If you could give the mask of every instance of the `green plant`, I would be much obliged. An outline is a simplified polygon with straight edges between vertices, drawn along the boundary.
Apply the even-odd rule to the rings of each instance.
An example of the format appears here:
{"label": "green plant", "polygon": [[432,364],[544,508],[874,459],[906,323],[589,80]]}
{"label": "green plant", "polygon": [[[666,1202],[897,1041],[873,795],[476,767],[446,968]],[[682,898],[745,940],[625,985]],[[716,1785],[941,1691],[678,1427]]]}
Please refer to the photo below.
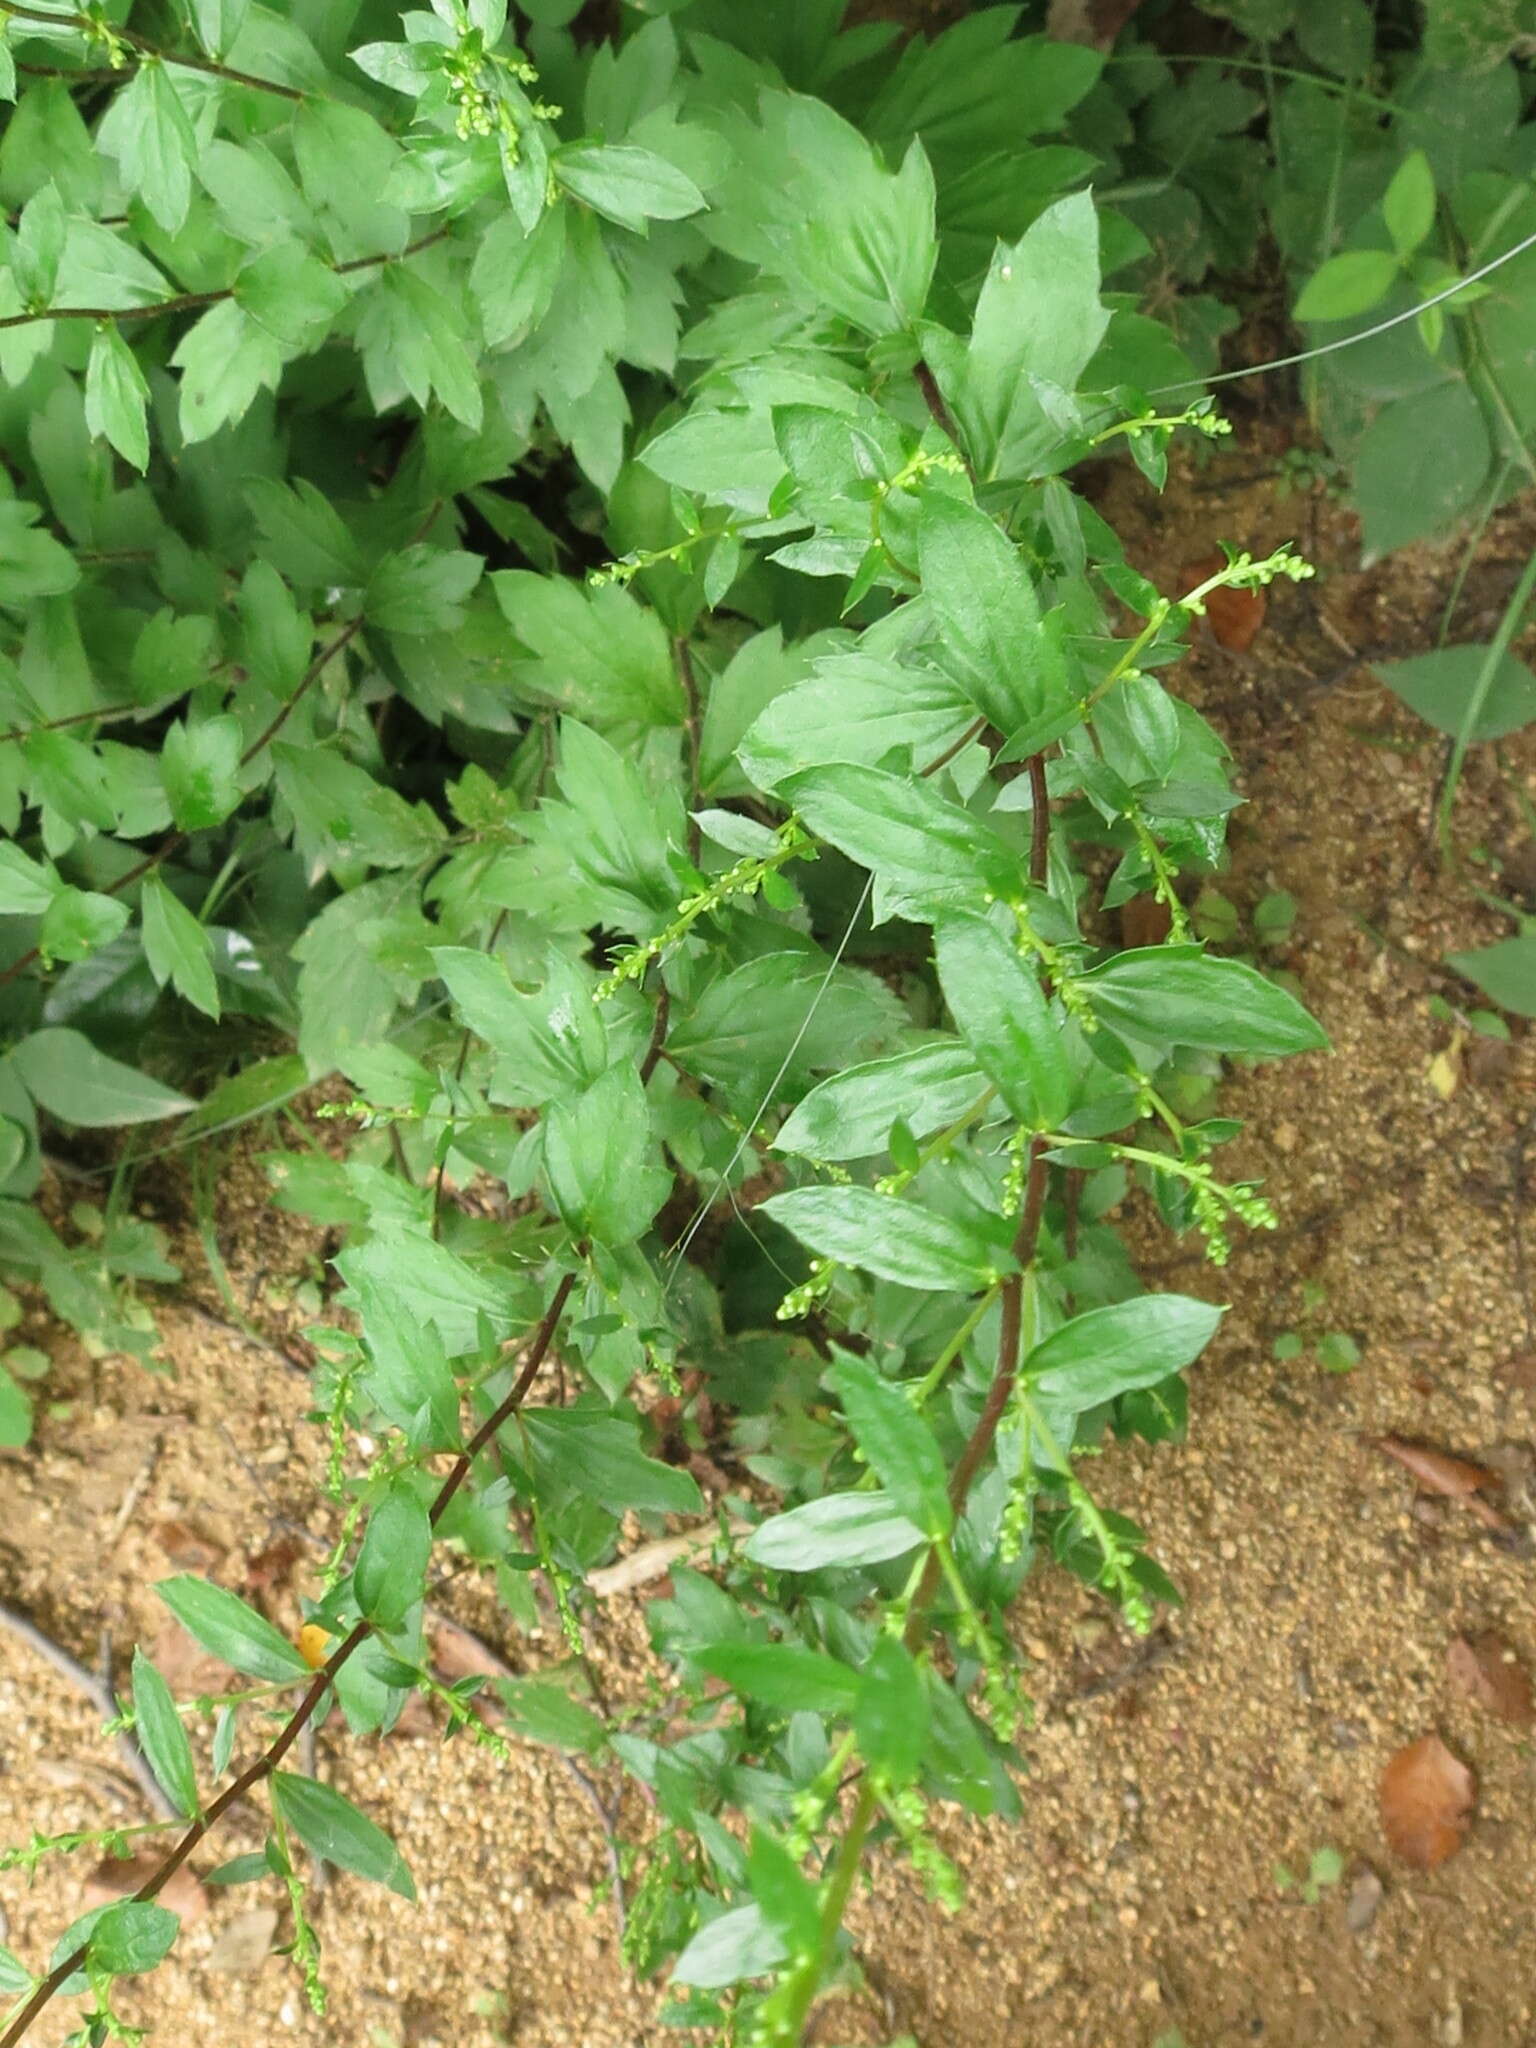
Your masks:
{"label": "green plant", "polygon": [[1283,1862],[1277,1861],[1273,1867],[1273,1876],[1277,1887],[1282,1893],[1295,1891],[1302,1902],[1308,1905],[1317,1905],[1324,1891],[1338,1884],[1343,1876],[1345,1860],[1341,1852],[1328,1845],[1314,1851],[1310,1857],[1306,1877],[1300,1878]]}
{"label": "green plant", "polygon": [[[554,1676],[497,1682],[508,1732],[643,1780],[657,1831],[628,1854],[627,1960],[673,1980],[663,2022],[788,2048],[849,1956],[842,1919],[871,1847],[900,1850],[943,1905],[959,1879],[927,1828],[930,1801],[1009,1813],[1024,1700],[1004,1613],[1035,1558],[1062,1563],[1142,1629],[1175,1593],[1133,1521],[1100,1507],[1072,1460],[1109,1430],[1170,1436],[1219,1307],[1140,1288],[1109,1214],[1133,1182],[1222,1264],[1233,1226],[1273,1220],[1257,1190],[1217,1174],[1231,1120],[1185,1113],[1226,1057],[1278,1058],[1325,1042],[1290,992],[1193,941],[1176,883],[1215,865],[1234,798],[1217,736],[1157,681],[1209,593],[1309,573],[1292,553],[1233,558],[1179,606],[1158,595],[1066,478],[1089,451],[1120,438],[1155,481],[1175,431],[1211,432],[1206,402],[1159,412],[1146,388],[1193,366],[1165,331],[1102,281],[1137,245],[1081,191],[1082,159],[1036,143],[1094,83],[1092,54],[1014,34],[1018,9],[987,9],[930,45],[840,26],[841,6],[688,4],[583,47],[548,0],[515,44],[496,0],[435,0],[433,13],[197,5],[138,28],[0,2],[28,71],[0,152],[12,310],[0,315],[10,499],[3,766],[7,1185],[1,1259],[114,1345],[142,1339],[117,1284],[172,1277],[152,1239],[104,1214],[73,1249],[22,1205],[39,1180],[39,1115],[79,1127],[179,1122],[176,1144],[279,1110],[311,1077],[345,1075],[352,1146],[271,1155],[281,1201],[346,1231],[344,1319],[311,1328],[340,1534],[297,1646],[231,1593],[191,1576],[158,1589],[176,1619],[251,1685],[182,1704],[140,1655],[123,1711],[184,1820],[139,1896],[77,1921],[37,1972],[0,1950],[11,2048],[57,1994],[89,1996],[75,2041],[127,2038],[112,1986],[167,1954],[177,1925],[155,1894],[237,1800],[268,1796],[266,1848],[215,1873],[285,1902],[310,2000],[325,2003],[300,1849],[412,1897],[403,1851],[333,1789],[289,1768],[301,1731],[331,1714],[371,1735],[421,1692],[463,1740],[504,1743],[428,1665],[422,1618],[435,1546],[495,1584],[514,1618],[542,1575],[578,1659],[587,1576],[637,1527],[688,1517],[706,1544],[650,1615],[677,1686],[610,1725]],[[721,1416],[732,1490],[708,1505],[652,1425],[658,1395]],[[1149,891],[1170,911],[1170,943],[1115,952],[1090,938],[1098,913]],[[11,1851],[9,1865],[143,1831],[117,1829]],[[494,1218],[454,1199],[477,1176],[501,1193]],[[542,1372],[557,1353],[576,1390],[561,1400]]]}

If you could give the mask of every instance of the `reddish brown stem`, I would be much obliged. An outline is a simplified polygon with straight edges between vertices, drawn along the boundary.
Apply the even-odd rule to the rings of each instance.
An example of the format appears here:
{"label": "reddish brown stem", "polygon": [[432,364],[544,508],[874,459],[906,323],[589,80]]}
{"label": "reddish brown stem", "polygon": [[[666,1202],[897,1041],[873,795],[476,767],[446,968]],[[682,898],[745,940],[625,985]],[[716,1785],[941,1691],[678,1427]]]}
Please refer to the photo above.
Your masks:
{"label": "reddish brown stem", "polygon": [[[315,1676],[291,1716],[265,1751],[232,1781],[188,1827],[157,1868],[133,1896],[139,1903],[153,1900],[230,1807],[275,1770],[319,1710],[339,1672],[373,1631],[370,1622],[358,1621]],[[429,1519],[435,1529],[479,1454],[523,1402],[550,1347],[577,1276],[571,1272],[563,1276],[532,1339],[522,1367],[510,1392],[478,1429],[445,1478],[429,1510]],[[0,2039],[0,2048],[13,2048],[22,2041],[31,2023],[85,1961],[84,1945],[64,1959],[41,1980]]]}

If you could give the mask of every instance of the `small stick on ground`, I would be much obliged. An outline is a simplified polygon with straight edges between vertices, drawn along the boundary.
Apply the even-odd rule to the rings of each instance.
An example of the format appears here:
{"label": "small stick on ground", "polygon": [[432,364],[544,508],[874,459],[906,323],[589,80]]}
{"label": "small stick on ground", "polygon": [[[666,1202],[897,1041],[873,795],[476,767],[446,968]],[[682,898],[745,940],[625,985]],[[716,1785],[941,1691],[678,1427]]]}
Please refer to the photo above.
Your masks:
{"label": "small stick on ground", "polygon": [[[106,1720],[114,1719],[119,1710],[110,1685],[90,1670],[23,1613],[0,1600],[0,1626],[26,1644],[80,1691]],[[147,1803],[159,1818],[174,1821],[184,1818],[160,1786],[133,1736],[125,1731],[117,1739],[117,1749],[144,1793]]]}

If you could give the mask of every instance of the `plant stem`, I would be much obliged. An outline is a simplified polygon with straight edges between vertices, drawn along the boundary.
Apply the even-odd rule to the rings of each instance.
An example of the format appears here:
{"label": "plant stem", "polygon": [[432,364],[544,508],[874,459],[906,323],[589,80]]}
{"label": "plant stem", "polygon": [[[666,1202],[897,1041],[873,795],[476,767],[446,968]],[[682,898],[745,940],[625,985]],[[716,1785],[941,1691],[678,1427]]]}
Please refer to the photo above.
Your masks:
{"label": "plant stem", "polygon": [[[187,1828],[159,1866],[132,1896],[137,1903],[153,1900],[232,1805],[273,1773],[323,1705],[338,1673],[373,1632],[373,1624],[361,1619],[337,1646],[267,1750],[234,1779]],[[475,1459],[522,1404],[549,1350],[577,1277],[574,1272],[563,1275],[529,1344],[527,1355],[511,1390],[471,1438],[442,1483],[429,1511],[429,1521],[435,1530],[469,1472]],[[40,1981],[0,2038],[0,2048],[16,2048],[39,2013],[46,2007],[85,1960],[86,1946],[65,1957]]]}

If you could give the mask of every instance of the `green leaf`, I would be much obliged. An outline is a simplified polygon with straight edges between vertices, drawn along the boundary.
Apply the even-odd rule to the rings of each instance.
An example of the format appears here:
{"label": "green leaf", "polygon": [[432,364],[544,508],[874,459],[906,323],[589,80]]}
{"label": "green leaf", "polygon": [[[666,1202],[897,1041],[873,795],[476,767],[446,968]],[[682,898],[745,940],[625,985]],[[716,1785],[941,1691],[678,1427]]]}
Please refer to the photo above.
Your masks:
{"label": "green leaf", "polygon": [[924,1541],[922,1532],[897,1510],[890,1498],[875,1490],[828,1495],[769,1519],[753,1531],[743,1549],[750,1561],[777,1570],[809,1571],[829,1567],[851,1567],[900,1557]]}
{"label": "green leaf", "polygon": [[85,380],[85,423],[90,432],[105,439],[121,456],[142,473],[148,468],[149,445],[146,418],[147,383],[131,350],[123,339],[116,322],[107,321],[94,334]]}
{"label": "green leaf", "polygon": [[189,116],[162,61],[148,56],[141,60],[126,86],[115,93],[96,130],[97,148],[116,161],[127,189],[138,195],[167,235],[177,235],[186,220],[191,199],[193,167],[197,156],[197,142]]}
{"label": "green leaf", "polygon": [[365,1242],[350,1244],[335,1262],[343,1278],[362,1298],[371,1341],[375,1341],[374,1320],[401,1313],[436,1327],[449,1357],[459,1357],[479,1348],[482,1317],[501,1335],[511,1327],[513,1318],[500,1287],[430,1236],[424,1227],[380,1219]]}
{"label": "green leaf", "polygon": [[478,431],[483,417],[483,400],[476,367],[467,347],[465,321],[448,300],[405,264],[394,264],[386,269],[377,288],[368,293],[357,331],[366,376],[375,405],[381,410],[395,401],[403,388],[425,412],[434,394],[450,414],[472,432]]}
{"label": "green leaf", "polygon": [[587,1409],[563,1410],[525,1410],[523,1422],[536,1459],[565,1484],[617,1517],[630,1509],[646,1512],[696,1514],[702,1511],[703,1500],[691,1473],[646,1456],[640,1448],[637,1425],[625,1416]]}
{"label": "green leaf", "polygon": [[973,505],[929,491],[922,498],[918,529],[919,560],[926,599],[941,636],[937,658],[1006,740],[1009,759],[1036,751],[1076,721],[1076,700],[1054,628],[1043,625],[1037,597],[1016,552],[992,519]]}
{"label": "green leaf", "polygon": [[137,1737],[157,1780],[179,1811],[188,1818],[195,1817],[199,1809],[195,1766],[190,1743],[169,1686],[153,1664],[136,1647],[132,1664],[132,1695]]}
{"label": "green leaf", "polygon": [[1052,411],[1059,411],[1060,396],[1074,393],[1104,334],[1109,318],[1100,301],[1099,216],[1093,197],[1085,192],[1057,201],[1034,222],[1015,246],[996,248],[977,305],[961,378],[945,378],[946,393],[960,420],[967,448],[981,476],[1019,478],[1036,474],[1052,460],[1064,437]]}
{"label": "green leaf", "polygon": [[1034,1348],[1022,1367],[1036,1397],[1078,1413],[1128,1392],[1156,1384],[1193,1362],[1213,1335],[1225,1310],[1193,1298],[1162,1294],[1147,1294],[1077,1315]]}
{"label": "green leaf", "polygon": [[666,634],[657,616],[619,587],[586,588],[570,577],[543,576],[527,571],[499,571],[491,577],[499,605],[517,637],[536,659],[519,667],[519,685],[538,702],[547,703],[611,737],[632,737],[652,726],[682,726],[687,705]]}
{"label": "green leaf", "polygon": [[262,251],[243,266],[233,283],[235,301],[251,319],[287,352],[308,351],[318,346],[349,299],[347,288],[334,270],[298,243],[284,243]]}
{"label": "green leaf", "polygon": [[916,667],[879,659],[862,650],[817,660],[810,680],[776,694],[737,743],[737,757],[743,770],[762,790],[773,790],[793,772],[835,761],[877,766],[896,750],[918,769],[948,750],[974,721],[975,705],[960,684],[931,665]]}
{"label": "green leaf", "polygon": [[1081,979],[1081,988],[1103,1022],[1135,1039],[1260,1058],[1278,1057],[1327,1047],[1326,1035],[1297,999],[1243,962],[1209,956],[1192,947],[1164,946],[1129,950]]}
{"label": "green leaf", "polygon": [[39,1105],[64,1122],[86,1128],[129,1125],[179,1115],[195,1107],[194,1102],[135,1069],[99,1053],[80,1032],[65,1027],[47,1027],[24,1037],[9,1054],[16,1073]]}
{"label": "green leaf", "polygon": [[860,1676],[849,1667],[820,1652],[792,1643],[716,1643],[691,1653],[690,1661],[746,1696],[790,1714],[799,1711],[831,1715],[847,1715],[861,1694]]}
{"label": "green leaf", "polygon": [[167,730],[161,749],[161,770],[174,821],[184,831],[205,829],[223,822],[241,802],[239,779],[242,732],[237,718],[225,713],[189,726],[179,721]]}
{"label": "green leaf", "polygon": [[850,1067],[828,1077],[809,1092],[782,1125],[774,1142],[774,1150],[825,1161],[872,1157],[885,1151],[897,1110],[916,1138],[923,1138],[951,1123],[980,1098],[987,1080],[969,1048],[952,1040],[925,1045],[882,1059]]}
{"label": "green leaf", "polygon": [[869,1766],[897,1787],[911,1782],[921,1766],[930,1734],[930,1711],[920,1669],[911,1655],[897,1638],[882,1632],[876,1639],[863,1668],[859,1697],[852,1717],[860,1754]]}
{"label": "green leaf", "polygon": [[725,1911],[694,1934],[673,1967],[672,1982],[704,1988],[721,1988],[769,1973],[785,1958],[786,1946],[782,1933],[767,1918],[760,1906],[755,1903]]}
{"label": "green leaf", "polygon": [[361,1615],[388,1633],[400,1629],[411,1609],[424,1597],[425,1580],[432,1549],[432,1531],[425,1505],[406,1481],[395,1481],[369,1517],[353,1576],[353,1589]]}
{"label": "green leaf", "polygon": [[59,888],[44,913],[38,937],[40,949],[48,960],[77,961],[87,959],[111,943],[126,927],[129,916],[127,906],[115,898],[65,885]]}
{"label": "green leaf", "polygon": [[1436,201],[1434,177],[1427,158],[1422,150],[1412,150],[1398,166],[1382,200],[1383,214],[1396,251],[1401,258],[1407,258],[1424,242],[1434,225]]}
{"label": "green leaf", "polygon": [[531,1741],[575,1753],[595,1755],[606,1745],[608,1731],[604,1720],[573,1698],[559,1683],[530,1678],[494,1680],[494,1690],[507,1710],[509,1722],[518,1733]]}
{"label": "green leaf", "polygon": [[[181,1929],[179,1915],[153,1902],[127,1899],[92,1909],[69,1927],[59,1940],[50,1959],[50,1970],[56,1969],[81,1947],[87,1947],[91,1966],[112,1976],[140,1974],[152,1969],[168,1953]],[[87,1988],[86,1972],[76,1971],[59,1987],[64,1996],[72,1995]]]}
{"label": "green leaf", "polygon": [[947,914],[936,927],[936,957],[941,985],[955,1021],[980,1063],[1016,1117],[1030,1130],[1057,1127],[1067,1112],[1074,1086],[1060,1025],[1052,1015],[1035,972],[986,917],[972,912]]}
{"label": "green leaf", "polygon": [[30,1441],[33,1428],[32,1400],[19,1385],[4,1364],[0,1362],[0,1448],[20,1448]]}
{"label": "green leaf", "polygon": [[509,211],[494,219],[479,240],[470,272],[469,289],[478,308],[487,346],[494,350],[516,335],[538,326],[551,307],[566,252],[566,208],[556,205],[545,210],[530,234],[524,231],[516,215]]}
{"label": "green leaf", "polygon": [[368,1397],[388,1420],[403,1431],[415,1449],[455,1450],[461,1442],[459,1390],[437,1329],[412,1317],[399,1300],[389,1301],[354,1273],[350,1281],[360,1298],[370,1361],[361,1382]]}
{"label": "green leaf", "polygon": [[822,1936],[820,1891],[802,1871],[790,1849],[758,1826],[753,1825],[748,1860],[748,1879],[752,1892],[768,1923],[783,1937],[791,1954],[803,1956],[816,1955]]}
{"label": "green leaf", "polygon": [[1521,935],[1472,951],[1447,954],[1448,965],[1487,994],[1500,1007],[1520,1016],[1536,1017],[1536,931],[1525,931]]}
{"label": "green leaf", "polygon": [[398,1848],[383,1831],[332,1787],[310,1778],[279,1771],[270,1779],[273,1801],[283,1819],[312,1853],[336,1866],[383,1885],[408,1900],[416,1900],[415,1886]]}
{"label": "green leaf", "polygon": [[62,886],[56,875],[32,860],[12,843],[0,841],[0,914],[34,916],[45,912]]}
{"label": "green leaf", "polygon": [[[1426,654],[1372,664],[1373,670],[1388,687],[1434,728],[1453,737],[1461,734],[1493,651],[1484,645],[1445,646]],[[1536,676],[1525,663],[1504,652],[1493,660],[1487,688],[1466,738],[1473,743],[1496,739],[1536,721]]]}
{"label": "green leaf", "polygon": [[469,552],[439,549],[420,542],[397,553],[385,555],[374,569],[364,594],[363,609],[371,623],[388,632],[419,636],[451,633],[463,623],[463,608],[485,568],[482,557]]}
{"label": "green leaf", "polygon": [[145,956],[156,979],[163,986],[168,980],[195,1007],[217,1020],[220,1015],[220,1002],[212,962],[212,945],[207,930],[158,877],[149,877],[144,884],[141,900]]}
{"label": "green leaf", "polygon": [[934,1542],[948,1535],[953,1523],[946,1464],[936,1438],[903,1391],[882,1376],[867,1360],[839,1350],[829,1378],[851,1427],[857,1446],[897,1509]]}
{"label": "green leaf", "polygon": [[1336,321],[1354,318],[1378,304],[1395,282],[1400,270],[1396,253],[1378,249],[1348,250],[1327,259],[1314,273],[1296,301],[1295,316],[1300,321]]}
{"label": "green leaf", "polygon": [[1360,439],[1355,454],[1354,495],[1363,521],[1365,548],[1372,557],[1451,528],[1475,507],[1487,479],[1494,453],[1480,404],[1464,380],[1459,376],[1429,390],[1391,401],[1380,408]]}
{"label": "green leaf", "polygon": [[632,1066],[612,1068],[574,1100],[556,1101],[547,1111],[543,1129],[544,1170],[553,1206],[574,1237],[613,1247],[630,1243],[645,1231],[670,1190],[672,1180],[661,1159],[644,1090]]}
{"label": "green leaf", "polygon": [[0,1995],[9,1999],[23,1996],[31,1990],[35,1981],[8,1946],[0,1945]]}
{"label": "green leaf", "polygon": [[794,1189],[771,1197],[758,1206],[815,1252],[914,1289],[971,1291],[990,1285],[1005,1257],[994,1245],[974,1230],[913,1205],[857,1186]]}
{"label": "green leaf", "polygon": [[182,1574],[157,1582],[155,1589],[184,1629],[221,1661],[258,1679],[280,1683],[311,1678],[312,1672],[301,1655],[275,1628],[236,1595],[195,1575]]}
{"label": "green leaf", "polygon": [[1023,884],[1018,857],[994,832],[926,784],[877,768],[841,764],[799,772],[781,784],[783,796],[817,833],[877,876],[877,914],[933,917],[947,904],[971,900],[986,892],[1007,900],[1020,894]]}
{"label": "green leaf", "polygon": [[368,571],[361,547],[336,507],[309,481],[296,477],[288,487],[272,478],[256,478],[244,484],[244,495],[257,521],[271,564],[299,590],[317,590],[331,585],[350,590],[366,584]]}
{"label": "green leaf", "polygon": [[704,194],[679,169],[649,150],[631,145],[572,145],[554,152],[550,166],[557,180],[577,198],[620,225],[644,233],[649,219],[675,220],[700,211],[705,205]]}
{"label": "green leaf", "polygon": [[182,372],[178,418],[184,441],[196,444],[243,419],[261,390],[274,390],[281,378],[285,356],[284,347],[231,298],[211,307],[184,333],[170,360]]}

